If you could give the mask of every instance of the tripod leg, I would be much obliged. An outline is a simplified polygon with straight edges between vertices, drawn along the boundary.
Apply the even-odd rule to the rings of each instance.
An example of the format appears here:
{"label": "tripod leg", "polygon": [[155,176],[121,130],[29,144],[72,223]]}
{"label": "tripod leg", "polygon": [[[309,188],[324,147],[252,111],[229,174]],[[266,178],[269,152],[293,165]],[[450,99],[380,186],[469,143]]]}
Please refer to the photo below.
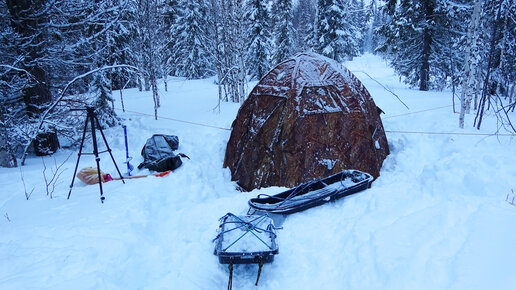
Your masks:
{"label": "tripod leg", "polygon": [[97,166],[98,178],[99,182],[100,194],[101,203],[103,203],[105,199],[104,195],[103,197],[102,178],[100,168],[100,159],[98,151],[97,141],[96,138],[95,121],[96,119],[94,113],[93,108],[89,108],[88,113],[89,118],[91,122],[92,131],[93,151],[95,158]]}
{"label": "tripod leg", "polygon": [[124,178],[123,177],[118,167],[112,154],[112,152],[110,148],[103,132],[97,117],[95,115],[94,117],[97,123],[98,128],[100,132],[106,146],[107,150],[109,153],[117,171],[123,183],[125,184]]}
{"label": "tripod leg", "polygon": [[83,133],[81,141],[80,147],[76,164],[73,176],[71,183],[70,188],[67,199],[69,199],[71,194],[72,189],[74,184],[74,181],[76,176],[80,158],[82,151],[86,133],[87,128],[88,124],[88,117],[86,117],[85,125],[84,126]]}

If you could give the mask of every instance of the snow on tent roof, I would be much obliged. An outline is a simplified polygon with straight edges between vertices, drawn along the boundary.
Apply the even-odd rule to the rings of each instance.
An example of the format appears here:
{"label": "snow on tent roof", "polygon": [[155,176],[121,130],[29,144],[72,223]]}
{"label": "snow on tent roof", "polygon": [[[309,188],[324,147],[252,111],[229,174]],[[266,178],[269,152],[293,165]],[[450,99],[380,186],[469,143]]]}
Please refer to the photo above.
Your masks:
{"label": "snow on tent roof", "polygon": [[[267,74],[253,90],[256,95],[264,94],[265,95],[272,95],[280,97],[298,97],[305,87],[323,87],[333,85],[339,89],[345,84],[358,81],[350,71],[334,60],[312,52],[300,53],[289,59],[279,64]],[[294,95],[287,93],[291,90],[294,90]]]}

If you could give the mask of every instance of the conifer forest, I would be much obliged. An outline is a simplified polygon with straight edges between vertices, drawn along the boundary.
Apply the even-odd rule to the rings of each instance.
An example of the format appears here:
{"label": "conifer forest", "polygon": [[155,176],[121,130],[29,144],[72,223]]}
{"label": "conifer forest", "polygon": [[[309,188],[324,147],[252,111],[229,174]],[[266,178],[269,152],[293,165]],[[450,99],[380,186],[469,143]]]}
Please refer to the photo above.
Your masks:
{"label": "conifer forest", "polygon": [[84,121],[73,108],[95,107],[102,126],[111,127],[120,123],[113,106],[114,97],[123,101],[123,90],[129,88],[152,92],[152,101],[156,117],[160,106],[160,96],[157,85],[171,77],[194,79],[214,77],[220,102],[243,102],[248,92],[247,81],[258,80],[277,64],[299,52],[312,51],[344,63],[364,53],[381,55],[408,85],[419,90],[451,90],[450,98],[457,107],[457,127],[464,127],[464,115],[475,114],[475,127],[481,128],[484,112],[493,112],[508,131],[516,132],[508,114],[516,108],[516,0],[231,0],[104,0],[100,1],[44,0],[6,0],[0,2],[0,161],[2,167],[22,166],[29,151],[39,155],[53,154],[59,146],[78,144]]}

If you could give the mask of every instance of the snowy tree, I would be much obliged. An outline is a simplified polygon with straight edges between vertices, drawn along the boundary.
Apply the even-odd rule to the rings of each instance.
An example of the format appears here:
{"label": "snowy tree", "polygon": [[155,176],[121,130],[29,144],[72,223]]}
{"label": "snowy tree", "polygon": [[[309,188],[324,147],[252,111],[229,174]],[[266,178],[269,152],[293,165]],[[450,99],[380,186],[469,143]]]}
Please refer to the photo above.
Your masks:
{"label": "snowy tree", "polygon": [[162,64],[160,57],[161,39],[156,32],[159,30],[159,25],[161,22],[160,15],[158,12],[158,0],[137,0],[137,14],[138,24],[138,38],[135,44],[139,45],[138,55],[137,59],[138,63],[144,83],[144,87],[146,91],[152,90],[152,97],[154,105],[154,111],[155,119],[157,119],[157,111],[160,106],[160,101],[157,86],[157,79],[160,74],[161,62]]}
{"label": "snowy tree", "polygon": [[294,48],[295,32],[293,24],[293,7],[292,0],[275,0],[273,8],[274,13],[273,15],[275,42],[274,55],[273,59],[275,64],[279,63],[283,61],[294,53]]}
{"label": "snowy tree", "polygon": [[247,52],[246,45],[246,31],[244,15],[245,15],[245,5],[241,1],[235,0],[210,0],[210,14],[213,21],[211,32],[213,36],[212,54],[216,64],[217,80],[219,87],[219,100],[224,101],[241,102],[245,99],[247,82],[246,73],[247,72],[245,60]]}
{"label": "snowy tree", "polygon": [[[18,60],[16,66],[23,70],[22,74],[26,74],[30,76],[30,81],[25,83],[21,91],[21,97],[25,106],[25,112],[28,118],[34,120],[38,119],[43,111],[46,105],[52,101],[52,97],[50,89],[50,77],[48,72],[50,69],[47,64],[43,59],[47,57],[46,52],[49,46],[48,33],[49,15],[46,1],[41,0],[27,1],[11,1],[6,1],[9,14],[10,23],[17,39]],[[49,125],[41,131],[36,133],[36,138],[30,141],[34,144],[36,154],[42,155],[55,152],[59,146],[56,129]]]}
{"label": "snowy tree", "polygon": [[391,17],[391,21],[382,27],[381,32],[385,38],[385,42],[379,47],[380,51],[389,53],[391,58],[391,63],[400,74],[405,77],[407,82],[412,85],[419,85],[420,90],[429,90],[431,86],[430,71],[430,66],[432,54],[434,50],[433,43],[434,45],[436,26],[435,13],[437,4],[435,0],[402,0],[398,3],[392,0],[389,0],[385,10]]}
{"label": "snowy tree", "polygon": [[464,128],[464,122],[465,114],[470,112],[474,92],[478,92],[481,84],[481,54],[480,49],[482,45],[481,33],[482,33],[481,17],[482,1],[476,1],[473,11],[467,34],[467,39],[463,71],[464,75],[462,82],[461,102],[459,122],[459,127]]}
{"label": "snowy tree", "polygon": [[180,11],[179,0],[167,0],[162,3],[160,11],[161,11],[163,21],[160,27],[160,33],[163,39],[163,42],[160,50],[161,52],[162,68],[164,79],[165,92],[168,90],[167,81],[168,75],[176,75],[176,59],[174,53],[174,47],[178,33],[177,30],[178,20]]}
{"label": "snowy tree", "polygon": [[503,6],[503,18],[504,22],[503,33],[503,38],[501,42],[500,69],[500,75],[499,73],[501,88],[500,90],[502,94],[508,101],[509,105],[508,107],[514,112],[516,105],[516,37],[516,1],[511,0],[509,1],[504,1]]}
{"label": "snowy tree", "polygon": [[248,71],[250,78],[261,79],[270,68],[271,50],[272,46],[271,37],[271,30],[269,14],[265,1],[255,0],[250,0],[247,5],[248,6],[245,18],[249,25],[247,34],[248,36],[248,45],[247,43],[248,50],[246,60]]}
{"label": "snowy tree", "polygon": [[174,50],[175,54],[176,75],[183,76],[192,79],[202,78],[208,76],[211,71],[211,63],[207,37],[207,32],[205,28],[208,26],[206,22],[207,18],[207,8],[204,1],[196,1],[182,0],[179,5],[182,9],[178,16],[176,31],[178,36],[175,40]]}
{"label": "snowy tree", "polygon": [[363,55],[365,48],[365,37],[368,30],[369,29],[368,24],[365,5],[364,0],[351,0],[351,6],[347,14],[347,18],[351,19],[350,23],[356,27],[354,31],[356,33],[351,37],[355,38],[358,46],[359,53]]}
{"label": "snowy tree", "polygon": [[[514,17],[516,8],[513,0],[497,0],[495,1],[475,1],[468,20],[468,29],[465,39],[465,49],[462,69],[461,94],[461,107],[459,119],[459,126],[463,129],[465,116],[469,113],[472,106],[476,111],[475,126],[480,129],[484,111],[492,109],[497,117],[500,124],[514,130],[509,118],[507,107],[512,105],[512,95],[514,91],[515,76],[514,55],[514,44],[516,37]],[[503,98],[509,102],[507,106],[503,104]]]}
{"label": "snowy tree", "polygon": [[383,16],[379,7],[378,6],[378,0],[372,0],[365,8],[365,27],[363,33],[363,52],[374,52],[379,42],[378,38],[380,34],[375,31],[383,24]]}
{"label": "snowy tree", "polygon": [[[94,104],[96,97],[90,98],[85,95],[92,83],[88,72],[104,66],[114,60],[114,56],[124,50],[124,44],[117,42],[120,26],[115,25],[121,21],[121,11],[126,11],[129,2],[124,0],[74,2],[70,1],[37,1],[5,1],[0,6],[2,32],[0,34],[1,50],[3,57],[0,69],[1,104],[5,105],[0,118],[5,130],[0,130],[6,139],[0,146],[8,145],[11,151],[6,154],[0,152],[1,156],[12,156],[12,152],[22,152],[22,166],[30,146],[34,145],[36,154],[48,154],[56,151],[59,143],[57,136],[75,141],[77,137],[75,130],[81,123],[75,114],[70,112],[70,108]],[[106,71],[105,92],[112,89],[109,80],[117,71]],[[13,160],[1,164],[14,164]],[[122,66],[110,66],[117,69]]]}
{"label": "snowy tree", "polygon": [[93,79],[90,85],[90,92],[94,97],[95,100],[94,105],[96,114],[100,124],[103,128],[112,127],[119,124],[119,120],[114,111],[111,105],[113,99],[110,89],[111,85],[108,78],[105,71],[101,71],[93,75]]}
{"label": "snowy tree", "polygon": [[[94,22],[89,26],[87,37],[98,34],[105,29],[105,32],[93,38],[89,46],[92,51],[92,62],[88,70],[92,70],[112,65],[123,64],[133,60],[132,54],[127,52],[130,43],[128,38],[131,36],[131,27],[123,19],[128,17],[125,2],[121,9],[108,13],[109,17],[103,17],[101,21]],[[111,70],[104,70],[94,74],[93,75],[88,85],[88,92],[90,93],[92,100],[90,104],[96,108],[97,115],[102,126],[107,127],[111,127],[120,123],[114,109],[114,101],[112,95],[113,86],[111,82],[116,81],[116,89],[122,89],[124,85],[123,83],[127,77],[124,69],[113,69]],[[96,11],[109,11],[110,8],[116,6],[118,0],[111,0],[96,3],[91,7]],[[109,26],[108,23],[115,17],[121,20]]]}
{"label": "snowy tree", "polygon": [[[112,0],[111,7],[120,7],[112,14],[112,18],[118,19],[110,28],[106,33],[106,43],[109,53],[105,57],[105,65],[117,65],[124,64],[137,66],[137,48],[134,44],[134,39],[137,38],[137,28],[135,19],[136,15],[135,3],[131,1]],[[135,80],[135,73],[120,68],[111,70],[108,74],[111,87],[112,90],[122,90],[129,86],[133,87],[136,85]]]}
{"label": "snowy tree", "polygon": [[294,47],[296,52],[300,52],[307,51],[311,50],[313,46],[313,27],[315,15],[315,8],[312,0],[299,0],[297,5],[294,7],[293,18],[293,23],[296,33],[295,43]]}
{"label": "snowy tree", "polygon": [[335,0],[318,0],[314,28],[314,51],[341,62],[358,55],[359,51],[359,38],[360,32],[356,24],[351,21],[351,7],[350,2],[339,1]]}
{"label": "snowy tree", "polygon": [[23,103],[21,91],[25,87],[30,80],[30,76],[26,74],[21,74],[16,70],[17,60],[16,48],[17,46],[17,36],[10,26],[8,10],[4,2],[0,2],[0,55],[2,55],[2,64],[0,67],[0,166],[5,167],[16,167],[18,162],[15,155],[17,140],[13,140],[15,134],[9,132],[15,128],[15,122],[20,115],[23,119],[25,115],[24,110],[19,104]]}
{"label": "snowy tree", "polygon": [[516,1],[512,0],[506,0],[502,1],[499,1],[497,6],[500,15],[495,17],[499,20],[495,22],[491,25],[497,25],[497,34],[494,36],[495,46],[493,65],[493,85],[495,92],[508,99],[512,99],[511,94],[514,94],[514,87],[516,83],[516,27]]}
{"label": "snowy tree", "polygon": [[500,92],[506,90],[504,83],[504,78],[501,72],[503,70],[502,63],[503,54],[507,48],[503,42],[511,43],[514,36],[514,31],[506,31],[507,25],[504,24],[508,22],[505,16],[511,14],[505,13],[505,9],[510,9],[515,7],[511,0],[498,0],[496,1],[490,1],[485,4],[485,13],[488,30],[488,45],[484,47],[486,51],[485,68],[485,74],[483,78],[482,91],[475,119],[475,125],[477,129],[480,129],[485,111],[497,106],[495,113],[504,127],[509,126],[511,131],[516,132],[516,128],[511,123],[509,117],[500,97]]}
{"label": "snowy tree", "polygon": [[430,58],[430,72],[431,88],[441,89],[451,86],[454,92],[460,77],[461,64],[463,64],[465,40],[463,36],[467,33],[465,23],[470,14],[471,9],[470,0],[457,0],[453,2],[449,1],[438,1],[435,7],[433,23],[433,27],[432,52]]}

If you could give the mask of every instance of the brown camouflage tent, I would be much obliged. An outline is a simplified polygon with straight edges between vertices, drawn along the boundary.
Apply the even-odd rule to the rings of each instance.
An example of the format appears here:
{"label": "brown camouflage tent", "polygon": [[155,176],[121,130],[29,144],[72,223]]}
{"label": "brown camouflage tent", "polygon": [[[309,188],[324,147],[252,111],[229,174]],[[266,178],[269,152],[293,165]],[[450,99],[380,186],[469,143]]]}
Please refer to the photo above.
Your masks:
{"label": "brown camouflage tent", "polygon": [[232,132],[226,148],[224,167],[229,167],[234,180],[245,190],[271,186],[279,186],[292,187],[310,180],[327,176],[345,169],[357,169],[372,174],[375,178],[379,176],[381,166],[389,151],[388,145],[378,109],[367,90],[355,76],[340,64],[330,59],[314,53],[302,53],[279,64],[260,80],[241,107],[232,126]]}

